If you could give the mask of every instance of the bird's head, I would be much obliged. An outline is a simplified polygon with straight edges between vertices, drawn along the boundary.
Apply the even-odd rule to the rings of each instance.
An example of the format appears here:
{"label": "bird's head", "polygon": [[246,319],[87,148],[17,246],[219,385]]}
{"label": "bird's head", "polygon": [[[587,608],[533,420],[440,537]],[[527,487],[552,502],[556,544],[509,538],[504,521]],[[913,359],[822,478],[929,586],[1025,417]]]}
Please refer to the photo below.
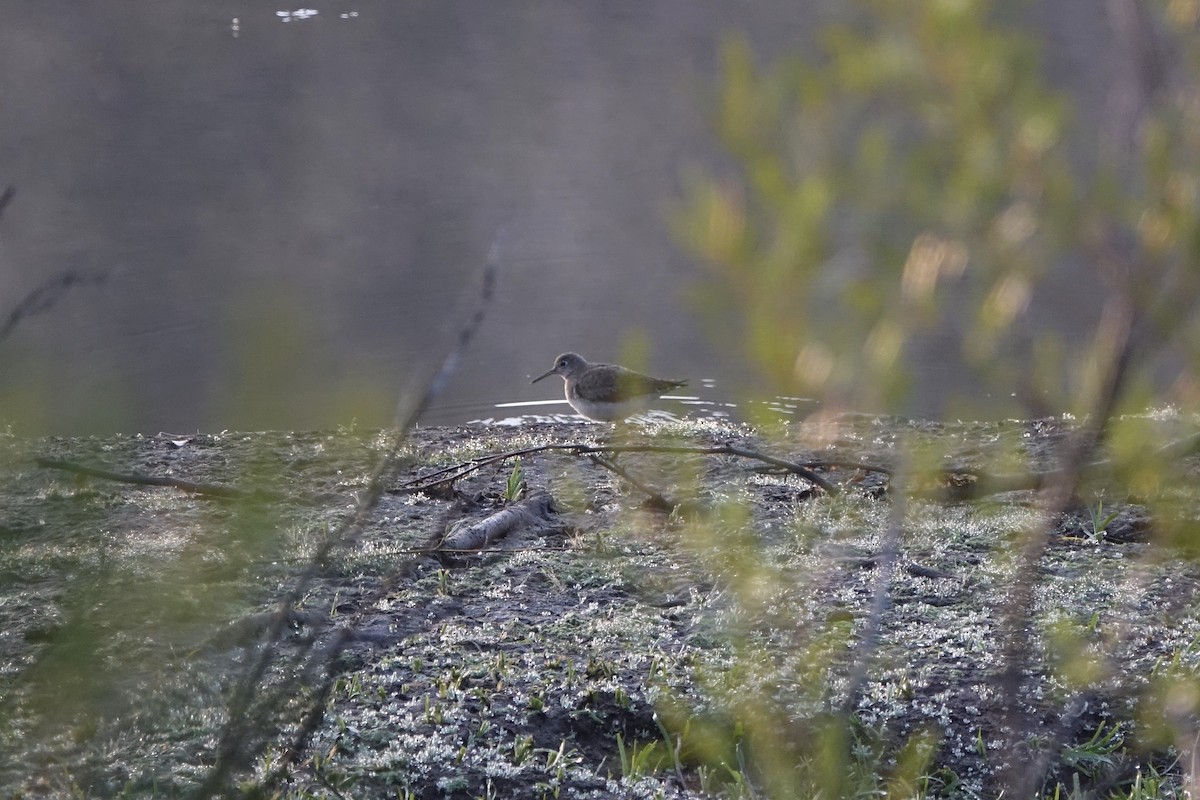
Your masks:
{"label": "bird's head", "polygon": [[566,379],[582,372],[588,368],[589,364],[582,356],[572,352],[560,354],[555,360],[554,367],[530,382],[535,383],[556,373]]}

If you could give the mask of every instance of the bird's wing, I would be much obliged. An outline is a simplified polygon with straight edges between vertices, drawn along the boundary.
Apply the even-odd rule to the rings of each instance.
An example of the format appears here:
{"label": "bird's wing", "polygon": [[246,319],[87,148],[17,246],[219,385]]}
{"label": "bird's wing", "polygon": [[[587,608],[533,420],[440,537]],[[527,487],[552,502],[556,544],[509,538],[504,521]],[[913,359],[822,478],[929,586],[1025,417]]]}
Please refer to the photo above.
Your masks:
{"label": "bird's wing", "polygon": [[625,369],[622,369],[618,375],[618,394],[623,400],[649,396],[656,396],[678,385],[676,382],[664,380]]}

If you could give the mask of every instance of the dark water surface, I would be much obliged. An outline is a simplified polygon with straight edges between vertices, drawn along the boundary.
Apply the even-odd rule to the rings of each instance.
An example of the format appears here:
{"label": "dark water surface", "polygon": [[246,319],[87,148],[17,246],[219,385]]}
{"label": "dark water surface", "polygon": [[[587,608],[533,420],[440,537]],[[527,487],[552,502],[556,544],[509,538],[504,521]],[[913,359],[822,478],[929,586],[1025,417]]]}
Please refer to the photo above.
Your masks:
{"label": "dark water surface", "polygon": [[[671,240],[665,220],[688,170],[731,168],[711,133],[712,97],[721,42],[733,31],[744,32],[762,58],[805,49],[837,4],[666,0],[646,4],[493,2],[317,3],[304,13],[258,2],[26,3],[5,8],[0,26],[0,182],[17,190],[0,223],[0,315],[44,282],[64,273],[105,278],[73,286],[49,311],[26,320],[0,346],[0,422],[28,432],[178,431],[386,424],[399,393],[415,391],[436,367],[471,305],[489,245],[503,227],[502,276],[484,329],[427,421],[449,423],[508,414],[494,404],[560,397],[560,387],[528,384],[562,350],[576,350],[595,360],[619,360],[638,352],[647,371],[714,382],[710,400],[737,400],[749,374],[731,333],[700,318],[688,297],[703,273]],[[1085,94],[1103,89],[1103,72],[1088,61],[1107,32],[1087,3],[1062,0],[1031,12],[1055,70]],[[943,358],[951,337],[929,343],[915,385],[914,412],[939,413],[949,388],[972,385]],[[1065,273],[1050,277],[1051,298],[1078,297],[1078,276]],[[1081,325],[1095,302],[1080,301]]]}

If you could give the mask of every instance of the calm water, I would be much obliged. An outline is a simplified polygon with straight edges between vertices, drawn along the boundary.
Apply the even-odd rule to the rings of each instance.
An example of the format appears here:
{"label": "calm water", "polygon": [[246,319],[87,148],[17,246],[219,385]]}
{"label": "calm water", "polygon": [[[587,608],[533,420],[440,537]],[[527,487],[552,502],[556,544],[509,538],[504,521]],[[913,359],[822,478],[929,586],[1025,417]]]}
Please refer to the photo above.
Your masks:
{"label": "calm water", "polygon": [[[764,57],[804,49],[835,3],[668,0],[642,4],[507,2],[369,2],[312,6],[312,14],[257,3],[160,1],[132,10],[124,3],[28,3],[6,8],[0,21],[0,183],[18,191],[0,222],[0,316],[40,284],[66,272],[105,279],[82,282],[0,344],[0,420],[27,431],[78,432],[295,428],[386,424],[399,394],[414,392],[437,366],[474,299],[478,272],[497,230],[506,229],[500,283],[481,335],[426,421],[448,423],[507,415],[510,403],[558,398],[560,388],[527,383],[565,349],[610,362],[639,352],[644,368],[660,374],[711,380],[702,400],[737,403],[752,376],[726,331],[696,314],[689,293],[704,275],[674,244],[664,222],[687,171],[700,167],[719,173],[730,165],[711,133],[711,101],[720,44],[731,31],[742,31]],[[1086,94],[1103,84],[1091,59],[1104,22],[1082,2],[1060,1],[1029,12],[1050,41],[1052,65]],[[973,386],[944,358],[953,336],[921,351],[912,411],[938,414],[949,389]],[[1059,314],[1063,297],[1078,300],[1078,275],[1051,275],[1049,307]]]}

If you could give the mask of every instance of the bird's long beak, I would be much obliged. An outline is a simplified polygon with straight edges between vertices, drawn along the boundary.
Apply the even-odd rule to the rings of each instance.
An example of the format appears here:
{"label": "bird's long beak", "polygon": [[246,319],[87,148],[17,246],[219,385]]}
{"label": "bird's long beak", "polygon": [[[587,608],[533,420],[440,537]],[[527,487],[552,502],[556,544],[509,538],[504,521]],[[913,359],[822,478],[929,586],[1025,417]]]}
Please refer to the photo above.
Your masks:
{"label": "bird's long beak", "polygon": [[535,383],[551,375],[555,374],[556,369],[552,369],[547,372],[531,381],[531,384]]}

